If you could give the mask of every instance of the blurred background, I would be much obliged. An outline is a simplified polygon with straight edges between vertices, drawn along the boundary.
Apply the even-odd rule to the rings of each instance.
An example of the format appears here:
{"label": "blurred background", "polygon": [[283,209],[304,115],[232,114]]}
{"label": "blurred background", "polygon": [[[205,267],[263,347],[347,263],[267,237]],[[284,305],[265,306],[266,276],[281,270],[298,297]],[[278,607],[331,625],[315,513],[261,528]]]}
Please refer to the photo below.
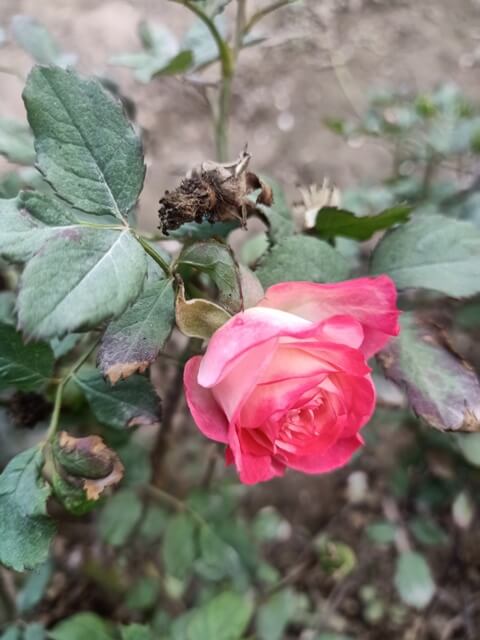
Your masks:
{"label": "blurred background", "polygon": [[[251,584],[261,585],[269,597],[250,638],[318,640],[478,640],[480,636],[480,544],[478,501],[480,482],[480,436],[444,435],[425,427],[407,411],[399,389],[378,377],[379,411],[365,431],[367,446],[348,468],[327,476],[309,478],[295,474],[246,490],[229,473],[225,487],[223,463],[210,467],[195,505],[235,548],[253,576]],[[343,204],[360,214],[378,211],[399,201],[430,207],[479,223],[477,182],[480,141],[480,1],[472,0],[303,0],[274,12],[258,25],[259,44],[242,50],[233,89],[231,136],[232,158],[248,143],[254,171],[274,177],[284,188],[291,204],[301,200],[298,187],[321,183],[326,176],[341,191]],[[0,118],[25,119],[21,93],[33,59],[10,35],[11,18],[19,14],[41,21],[62,52],[75,55],[77,69],[115,81],[121,94],[135,104],[135,121],[143,132],[148,172],[138,211],[139,225],[147,231],[156,230],[158,202],[166,188],[172,188],[191,167],[215,156],[210,118],[201,86],[190,78],[163,75],[141,83],[130,70],[112,63],[117,56],[142,50],[136,27],[143,20],[168,27],[180,40],[195,20],[187,10],[166,0],[0,0],[0,25],[5,31],[0,51]],[[120,538],[113,535],[126,508],[121,500],[101,517],[100,544],[88,539],[98,566],[80,577],[75,597],[63,600],[62,591],[84,556],[83,544],[60,541],[60,553],[67,557],[64,580],[41,595],[27,614],[48,624],[81,609],[91,609],[107,616],[152,620],[158,637],[183,638],[169,630],[169,621],[188,607],[193,595],[171,580],[160,596],[151,575],[139,576],[119,614],[109,584],[98,574],[103,543],[112,547],[105,557],[115,565],[131,532]],[[181,447],[174,448],[168,461],[173,479],[179,464],[187,485],[202,474],[205,446],[182,405],[176,419],[177,434],[185,434]],[[467,351],[474,365],[479,366],[480,306],[475,299],[469,306],[434,309],[451,328],[455,346]],[[203,84],[218,78],[215,64],[201,74]],[[203,570],[205,595],[218,572]],[[0,174],[4,178],[18,167],[1,159]],[[409,565],[399,567],[398,557],[408,551],[414,552]],[[251,0],[251,11],[270,3]],[[180,486],[174,492],[187,494],[193,486]],[[156,609],[160,597],[168,604],[161,611]],[[226,23],[231,18],[233,5],[226,8]],[[3,196],[12,194],[3,181]],[[355,251],[347,242],[341,250]]]}

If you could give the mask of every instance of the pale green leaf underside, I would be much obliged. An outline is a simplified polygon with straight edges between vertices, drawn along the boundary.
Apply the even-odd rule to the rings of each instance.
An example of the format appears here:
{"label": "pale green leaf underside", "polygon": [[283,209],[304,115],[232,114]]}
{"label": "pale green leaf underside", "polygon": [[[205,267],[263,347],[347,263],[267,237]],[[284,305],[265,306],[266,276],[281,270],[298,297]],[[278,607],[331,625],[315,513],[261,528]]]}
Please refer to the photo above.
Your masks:
{"label": "pale green leaf underside", "polygon": [[373,255],[371,270],[372,274],[389,274],[400,289],[411,288],[422,288],[435,290],[454,297],[472,296],[480,291],[480,231],[471,223],[452,219],[442,215],[434,214],[416,218],[386,235],[379,244]]}
{"label": "pale green leaf underside", "polygon": [[47,180],[62,197],[79,209],[92,214],[112,214],[121,219],[134,206],[142,188],[145,170],[142,149],[139,138],[128,121],[119,102],[108,93],[96,79],[84,78],[73,72],[54,67],[35,67],[28,77],[23,96],[30,125],[34,133],[38,165]]}
{"label": "pale green leaf underside", "polygon": [[140,245],[128,231],[104,230],[100,233],[97,229],[64,227],[29,261],[22,275],[20,292],[17,301],[19,324],[28,335],[50,338],[78,330],[91,328],[109,318],[118,316],[140,294],[146,273],[146,257]]}

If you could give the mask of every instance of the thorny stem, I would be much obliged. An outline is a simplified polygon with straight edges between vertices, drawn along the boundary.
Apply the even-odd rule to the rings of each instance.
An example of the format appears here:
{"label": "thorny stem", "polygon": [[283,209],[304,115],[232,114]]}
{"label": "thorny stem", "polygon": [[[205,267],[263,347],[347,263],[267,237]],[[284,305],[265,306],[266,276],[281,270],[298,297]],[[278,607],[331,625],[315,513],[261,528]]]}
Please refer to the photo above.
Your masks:
{"label": "thorny stem", "polygon": [[83,365],[96,347],[99,341],[98,338],[89,348],[74,364],[65,376],[60,379],[56,390],[54,404],[49,426],[46,436],[46,441],[50,441],[55,435],[58,427],[62,404],[63,391],[66,385],[79,368]]}
{"label": "thorny stem", "polygon": [[178,404],[183,394],[183,375],[184,365],[192,353],[198,343],[198,339],[190,339],[180,357],[180,364],[170,385],[169,392],[162,415],[162,420],[151,455],[153,473],[152,484],[157,487],[161,485],[163,481],[163,464],[168,448],[170,435],[173,425],[173,421]]}
{"label": "thorny stem", "polygon": [[137,234],[135,236],[138,241],[144,249],[149,256],[160,266],[167,276],[171,276],[170,266],[166,261],[149,243],[145,238]]}

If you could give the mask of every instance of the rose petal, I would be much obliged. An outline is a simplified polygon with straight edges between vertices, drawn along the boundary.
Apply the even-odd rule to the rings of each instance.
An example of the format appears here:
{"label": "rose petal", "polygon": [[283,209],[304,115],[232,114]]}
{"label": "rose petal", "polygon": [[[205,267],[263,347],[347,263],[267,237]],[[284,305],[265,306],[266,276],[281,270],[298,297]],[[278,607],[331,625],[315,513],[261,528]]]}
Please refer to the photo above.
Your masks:
{"label": "rose petal", "polygon": [[[295,315],[272,309],[266,309],[254,307],[236,315],[213,334],[201,364],[198,381],[203,387],[211,387],[218,383],[228,372],[238,357],[254,346],[257,346],[281,335],[290,336],[301,336],[313,327],[312,323]],[[272,350],[275,345],[272,341]]]}
{"label": "rose petal", "polygon": [[186,363],[184,371],[184,384],[186,400],[194,420],[200,431],[207,437],[213,440],[224,443],[228,442],[228,423],[224,413],[217,403],[210,389],[206,389],[199,385],[197,379],[202,357],[200,356],[194,356]]}
{"label": "rose petal", "polygon": [[399,331],[398,318],[399,312],[396,307],[396,291],[394,283],[389,277],[383,275],[377,277],[361,278],[333,284],[319,284],[307,282],[291,282],[274,285],[267,290],[264,299],[258,303],[258,306],[283,310],[314,322],[338,315],[349,315],[358,320],[363,326],[365,335],[361,350],[369,357],[384,347],[390,336],[396,336]]}
{"label": "rose petal", "polygon": [[296,470],[309,474],[324,473],[338,468],[343,466],[350,460],[352,456],[363,444],[363,438],[358,434],[350,438],[339,440],[322,454],[318,455],[304,456],[296,458],[290,458],[288,466]]}

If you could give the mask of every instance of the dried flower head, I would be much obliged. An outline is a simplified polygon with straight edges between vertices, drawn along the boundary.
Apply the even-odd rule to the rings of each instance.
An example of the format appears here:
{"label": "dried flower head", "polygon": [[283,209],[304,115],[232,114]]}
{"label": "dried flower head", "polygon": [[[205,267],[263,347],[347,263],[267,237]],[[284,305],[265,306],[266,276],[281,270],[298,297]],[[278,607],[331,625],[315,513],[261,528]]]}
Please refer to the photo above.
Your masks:
{"label": "dried flower head", "polygon": [[[160,201],[159,215],[160,219],[160,228],[165,235],[187,222],[200,223],[207,219],[210,223],[232,220],[239,220],[245,229],[247,216],[254,210],[256,204],[270,205],[272,201],[272,190],[261,181],[257,175],[246,170],[251,157],[245,149],[236,161],[224,164],[208,161],[192,169],[174,191],[166,191],[164,196]],[[247,197],[258,189],[259,193],[254,203]]]}

